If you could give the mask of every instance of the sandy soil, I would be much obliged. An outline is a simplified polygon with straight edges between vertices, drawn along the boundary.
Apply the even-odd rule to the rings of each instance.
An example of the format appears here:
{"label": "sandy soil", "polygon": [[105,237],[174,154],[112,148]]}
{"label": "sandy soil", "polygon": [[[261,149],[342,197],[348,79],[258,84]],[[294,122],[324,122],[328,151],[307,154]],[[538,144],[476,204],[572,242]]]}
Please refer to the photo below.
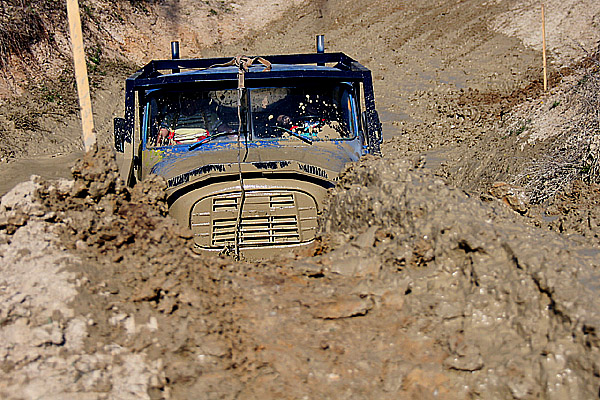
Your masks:
{"label": "sandy soil", "polygon": [[[145,5],[91,1],[93,20],[110,39],[105,50],[139,63],[166,48],[171,35],[157,35],[166,30],[182,39],[182,54],[223,55],[313,51],[314,33],[326,33],[327,51],[344,51],[374,70],[377,106],[384,122],[384,157],[369,157],[349,167],[328,200],[319,240],[307,251],[253,264],[198,256],[189,249],[190,233],[167,216],[162,182],[156,178],[129,189],[119,180],[112,152],[100,148],[69,167],[79,147],[76,117],[67,106],[56,119],[46,118],[69,99],[41,104],[33,97],[5,103],[0,119],[12,125],[3,152],[1,190],[40,168],[46,175],[23,182],[0,200],[0,398],[145,399],[248,398],[590,399],[599,396],[600,347],[598,214],[599,188],[595,183],[575,181],[538,204],[532,202],[534,190],[518,181],[534,160],[564,146],[561,120],[589,122],[579,107],[581,98],[569,91],[590,65],[581,61],[573,41],[591,48],[598,44],[598,5],[592,2],[547,2],[552,92],[541,94],[536,1],[388,2],[347,1],[202,3],[170,0]],[[111,117],[121,114],[121,81],[130,69],[107,64],[93,96],[101,143],[110,143]]]}

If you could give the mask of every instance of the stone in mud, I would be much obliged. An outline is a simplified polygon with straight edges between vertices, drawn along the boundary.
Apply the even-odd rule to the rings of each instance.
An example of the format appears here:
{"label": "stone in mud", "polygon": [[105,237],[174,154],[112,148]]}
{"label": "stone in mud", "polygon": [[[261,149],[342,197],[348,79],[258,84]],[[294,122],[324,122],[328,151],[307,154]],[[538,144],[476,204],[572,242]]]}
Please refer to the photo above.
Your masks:
{"label": "stone in mud", "polygon": [[166,193],[167,183],[165,179],[157,175],[151,175],[143,181],[135,185],[131,192],[131,202],[138,204],[144,204],[156,209],[161,215],[166,216],[168,212],[168,207],[166,201]]}
{"label": "stone in mud", "polygon": [[452,354],[444,360],[444,366],[448,368],[463,371],[476,371],[482,369],[484,365],[484,361],[478,348],[474,343],[467,342],[469,343],[462,342],[452,349]]}
{"label": "stone in mud", "polygon": [[41,204],[35,201],[35,196],[36,192],[40,186],[37,182],[38,177],[33,176],[30,181],[23,182],[17,185],[10,191],[0,199],[0,230],[5,230],[8,235],[13,235],[18,228],[25,225],[29,221],[30,217],[40,217],[44,216],[45,212]]}
{"label": "stone in mud", "polygon": [[368,297],[362,298],[358,296],[346,296],[348,297],[339,298],[332,301],[310,306],[310,312],[314,317],[324,319],[333,319],[353,317],[366,315],[373,307],[373,301]]}
{"label": "stone in mud", "polygon": [[381,299],[382,305],[392,308],[396,310],[401,310],[404,304],[405,300],[405,296],[404,292],[398,289],[394,289],[396,290],[391,290],[387,291],[382,295]]}
{"label": "stone in mud", "polygon": [[501,200],[513,210],[521,214],[525,214],[529,208],[529,202],[527,196],[523,190],[512,185],[510,185],[504,182],[495,182],[489,190],[490,195]]}
{"label": "stone in mud", "polygon": [[32,179],[28,181],[20,183],[7,193],[0,199],[0,209],[3,213],[5,212],[19,210],[24,214],[33,215],[39,215],[42,210],[40,204],[34,201],[34,197],[36,190],[41,186],[37,182],[37,177],[32,175]]}
{"label": "stone in mud", "polygon": [[328,266],[330,271],[345,276],[357,276],[376,275],[380,268],[381,262],[377,256],[366,256],[354,246],[346,246],[341,248],[323,256],[323,263]]}

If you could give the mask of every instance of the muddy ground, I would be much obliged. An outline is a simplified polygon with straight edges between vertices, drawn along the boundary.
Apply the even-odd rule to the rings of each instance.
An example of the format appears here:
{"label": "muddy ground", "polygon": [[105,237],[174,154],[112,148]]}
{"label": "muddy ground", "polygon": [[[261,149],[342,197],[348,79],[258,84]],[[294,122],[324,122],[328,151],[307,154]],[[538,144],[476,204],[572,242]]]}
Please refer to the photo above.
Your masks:
{"label": "muddy ground", "polygon": [[[313,51],[314,33],[326,33],[327,51],[344,51],[373,69],[377,103],[386,135],[382,158],[369,157],[349,167],[327,201],[320,238],[309,250],[255,263],[195,255],[189,248],[190,233],[167,217],[162,181],[155,179],[128,189],[119,178],[112,153],[102,147],[73,164],[78,155],[76,114],[68,98],[45,102],[25,84],[22,96],[4,101],[0,118],[8,121],[0,187],[5,192],[17,181],[24,181],[0,200],[0,398],[138,399],[253,398],[587,399],[599,397],[600,379],[598,204],[600,192],[594,173],[598,161],[593,133],[600,120],[595,118],[597,71],[594,63],[600,7],[593,2],[546,1],[551,65],[550,93],[542,93],[536,2],[520,1],[394,3],[334,0],[290,3],[209,3],[190,9],[191,2],[115,2],[89,2],[91,19],[112,39],[105,52],[128,61],[118,68],[107,61],[93,93],[101,144],[109,143],[111,118],[119,111],[122,77],[170,37],[147,40],[166,26],[185,39],[187,54],[213,55],[260,54]],[[255,17],[261,8],[270,10],[268,20]],[[203,29],[220,40],[207,42]],[[181,29],[193,19],[197,28]],[[44,175],[27,180],[28,173]]]}

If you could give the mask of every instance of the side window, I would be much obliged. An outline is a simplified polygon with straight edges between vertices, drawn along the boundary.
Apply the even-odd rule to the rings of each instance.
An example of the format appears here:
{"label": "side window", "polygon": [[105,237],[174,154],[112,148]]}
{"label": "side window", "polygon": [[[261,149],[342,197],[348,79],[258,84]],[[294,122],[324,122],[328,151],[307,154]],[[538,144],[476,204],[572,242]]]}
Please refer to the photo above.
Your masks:
{"label": "side window", "polygon": [[[221,91],[203,91],[169,92],[165,93],[157,92],[151,93],[145,109],[143,126],[146,131],[145,135],[147,147],[158,147],[193,144],[202,141],[211,136],[216,136],[216,140],[232,140],[238,126],[237,101],[235,90],[223,90]],[[235,107],[230,106],[235,103]]]}
{"label": "side window", "polygon": [[152,100],[147,103],[144,109],[143,124],[143,132],[145,139],[145,143],[146,147],[153,146],[155,145],[158,129],[157,131],[157,126],[155,123],[151,123],[151,115],[153,115],[153,109],[155,113],[157,107],[156,100]]}
{"label": "side window", "polygon": [[358,122],[357,117],[358,115],[355,98],[349,90],[345,90],[343,93],[341,102],[343,106],[344,119],[348,121],[348,131],[350,137],[355,137],[358,133]]}

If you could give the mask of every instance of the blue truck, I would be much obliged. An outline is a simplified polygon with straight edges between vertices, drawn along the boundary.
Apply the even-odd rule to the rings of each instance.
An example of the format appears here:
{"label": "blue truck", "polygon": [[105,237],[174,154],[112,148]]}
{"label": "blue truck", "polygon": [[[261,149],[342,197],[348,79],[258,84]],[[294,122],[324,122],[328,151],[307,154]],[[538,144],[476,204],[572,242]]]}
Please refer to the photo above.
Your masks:
{"label": "blue truck", "polygon": [[318,38],[317,53],[254,57],[180,59],[177,42],[172,43],[172,59],[150,62],[126,80],[125,117],[114,120],[115,150],[124,154],[120,172],[130,185],[153,173],[166,178],[169,213],[194,233],[194,247],[200,252],[217,253],[227,251],[249,258],[262,258],[283,250],[306,246],[314,240],[318,232],[318,221],[327,190],[334,186],[344,166],[366,154],[379,154],[382,140],[381,126],[375,106],[371,71],[343,53],[324,53],[322,38]]}

